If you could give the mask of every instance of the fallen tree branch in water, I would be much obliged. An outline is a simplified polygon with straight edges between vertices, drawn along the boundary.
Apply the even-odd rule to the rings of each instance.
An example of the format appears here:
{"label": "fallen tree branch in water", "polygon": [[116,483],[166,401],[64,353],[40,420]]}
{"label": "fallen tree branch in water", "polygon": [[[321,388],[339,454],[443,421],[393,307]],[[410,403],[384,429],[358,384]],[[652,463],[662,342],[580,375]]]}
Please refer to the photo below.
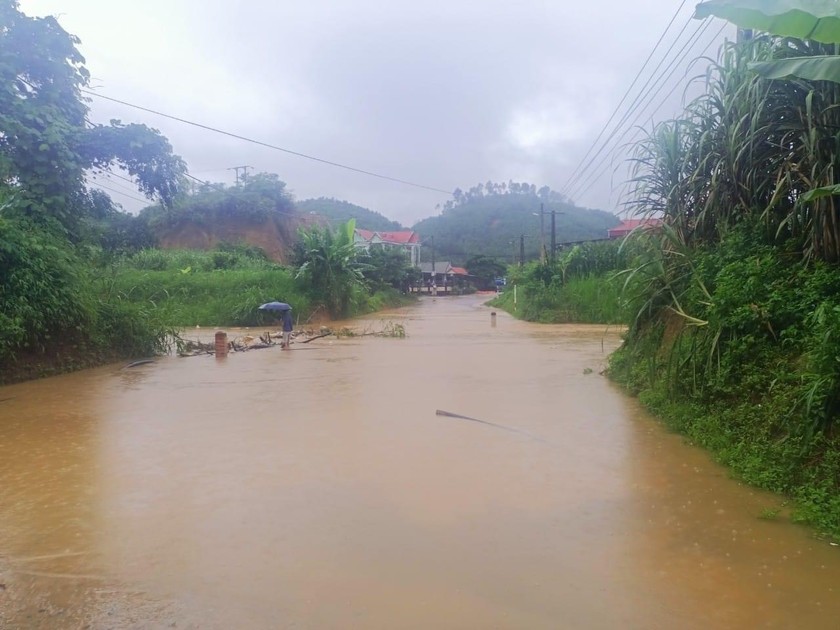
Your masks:
{"label": "fallen tree branch in water", "polygon": [[[381,321],[380,329],[374,329],[372,325],[368,325],[360,333],[346,326],[336,330],[322,326],[317,332],[311,329],[300,329],[293,332],[291,336],[295,343],[307,344],[318,339],[333,336],[338,339],[372,336],[376,337],[405,338],[406,334],[405,327],[399,323]],[[273,340],[282,338],[283,332],[272,333],[268,331],[257,337],[248,334],[236,337],[228,342],[228,349],[232,352],[240,352],[271,347],[280,346]],[[189,340],[174,334],[174,341],[178,356],[182,357],[215,354],[215,343],[207,343],[197,340]]]}
{"label": "fallen tree branch in water", "polygon": [[436,410],[436,415],[446,417],[471,421],[487,425],[507,431],[524,435],[541,442],[545,442],[545,440],[540,437],[519,429],[471,417],[442,410]]}
{"label": "fallen tree branch in water", "polygon": [[304,340],[300,343],[305,344],[306,344],[317,339],[318,339],[329,336],[333,334],[332,331],[328,331],[328,332],[317,335]]}
{"label": "fallen tree branch in water", "polygon": [[138,360],[131,363],[125,365],[123,369],[131,368],[150,363],[154,363],[156,361],[153,359],[141,359],[143,360]]}

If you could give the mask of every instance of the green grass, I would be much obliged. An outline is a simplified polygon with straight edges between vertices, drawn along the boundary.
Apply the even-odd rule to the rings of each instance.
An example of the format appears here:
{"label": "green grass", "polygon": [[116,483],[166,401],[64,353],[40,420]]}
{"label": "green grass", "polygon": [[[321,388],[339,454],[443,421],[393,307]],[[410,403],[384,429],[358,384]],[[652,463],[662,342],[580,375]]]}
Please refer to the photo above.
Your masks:
{"label": "green grass", "polygon": [[175,327],[199,326],[252,326],[271,322],[271,315],[258,310],[259,305],[275,300],[293,304],[295,315],[307,317],[312,313],[313,307],[310,300],[288,270],[279,268],[272,270],[220,270],[208,272],[152,271],[125,269],[117,273],[110,281],[109,292],[118,300],[144,305],[157,310],[162,320]]}
{"label": "green grass", "polygon": [[565,285],[545,287],[535,283],[518,286],[516,292],[517,302],[514,309],[514,287],[509,284],[504,293],[489,303],[506,311],[521,319],[543,323],[593,323],[616,324],[624,323],[626,319],[620,298],[620,284],[606,275],[591,275],[569,279]]}

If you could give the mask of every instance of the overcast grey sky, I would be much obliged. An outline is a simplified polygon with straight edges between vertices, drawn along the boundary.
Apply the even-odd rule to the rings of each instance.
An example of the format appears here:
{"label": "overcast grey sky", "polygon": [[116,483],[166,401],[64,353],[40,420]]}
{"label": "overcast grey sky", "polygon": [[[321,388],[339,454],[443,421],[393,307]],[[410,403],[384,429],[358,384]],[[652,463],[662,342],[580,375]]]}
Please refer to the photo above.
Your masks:
{"label": "overcast grey sky", "polygon": [[[137,3],[108,0],[21,0],[21,10],[30,15],[56,14],[65,29],[79,37],[94,88],[102,94],[321,158],[442,189],[467,188],[481,181],[526,181],[560,190],[594,141],[680,5],[680,0],[617,1],[461,0],[334,0],[223,2],[216,0],[146,0]],[[363,205],[409,225],[435,213],[448,196],[342,170],[218,135],[97,98],[90,102],[94,121],[144,122],[164,133],[198,179],[233,182],[231,167],[241,165],[279,174],[298,199],[328,195]],[[608,171],[572,196],[579,205],[617,211],[622,173],[613,176],[608,162],[592,172]],[[664,98],[686,72],[679,68],[646,110],[638,109],[639,122],[672,116],[680,104],[681,88]],[[701,23],[690,19],[695,2],[686,2],[665,39],[664,48],[677,41],[669,56],[674,58]],[[693,58],[715,39],[707,54],[716,51],[721,22],[711,23],[687,54]],[[107,186],[137,197],[126,182],[116,179]],[[142,205],[123,194],[111,195],[130,210]]]}

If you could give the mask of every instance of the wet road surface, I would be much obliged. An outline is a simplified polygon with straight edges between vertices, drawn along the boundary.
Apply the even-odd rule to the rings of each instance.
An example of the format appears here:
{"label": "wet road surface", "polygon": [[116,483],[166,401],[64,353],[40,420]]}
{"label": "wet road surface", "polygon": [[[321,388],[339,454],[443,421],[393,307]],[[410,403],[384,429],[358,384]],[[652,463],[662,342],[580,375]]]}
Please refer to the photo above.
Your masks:
{"label": "wet road surface", "polygon": [[[737,484],[704,453],[664,430],[600,373],[620,334],[600,326],[547,326],[522,323],[500,312],[495,329],[480,297],[428,299],[384,318],[404,324],[408,339],[350,338],[233,354],[224,360],[209,357],[169,358],[127,370],[115,365],[0,389],[0,628],[840,628],[840,551],[797,525],[758,518],[764,509],[777,509],[781,499]],[[435,413],[440,410],[494,423],[520,432]]]}

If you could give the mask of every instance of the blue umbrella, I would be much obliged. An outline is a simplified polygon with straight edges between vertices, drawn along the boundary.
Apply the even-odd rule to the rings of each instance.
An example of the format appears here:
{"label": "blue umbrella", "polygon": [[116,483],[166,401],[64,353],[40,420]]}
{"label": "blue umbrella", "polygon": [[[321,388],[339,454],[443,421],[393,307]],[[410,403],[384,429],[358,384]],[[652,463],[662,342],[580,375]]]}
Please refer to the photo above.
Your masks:
{"label": "blue umbrella", "polygon": [[270,311],[289,311],[293,309],[289,304],[281,302],[273,301],[259,306],[259,310]]}

